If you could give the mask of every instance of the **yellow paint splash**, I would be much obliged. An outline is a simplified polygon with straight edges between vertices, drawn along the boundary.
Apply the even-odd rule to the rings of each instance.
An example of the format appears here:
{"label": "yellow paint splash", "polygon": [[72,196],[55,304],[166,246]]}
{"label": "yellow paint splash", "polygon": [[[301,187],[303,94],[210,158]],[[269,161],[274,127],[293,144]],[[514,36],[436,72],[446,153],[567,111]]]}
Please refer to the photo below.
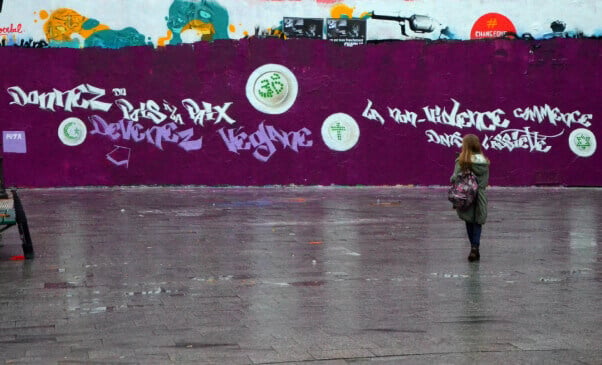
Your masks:
{"label": "yellow paint splash", "polygon": [[42,19],[49,18],[44,25],[44,31],[48,40],[61,41],[71,41],[73,34],[78,34],[85,38],[87,38],[96,32],[110,29],[107,25],[101,24],[91,29],[83,29],[82,26],[88,19],[88,18],[71,9],[66,8],[62,8],[55,11],[49,16],[47,12],[43,10],[39,13]]}
{"label": "yellow paint splash", "polygon": [[344,18],[342,17],[352,18],[355,7],[350,7],[344,4],[335,4],[331,9],[331,17],[334,18]]}
{"label": "yellow paint splash", "polygon": [[198,19],[194,19],[191,21],[182,28],[181,33],[187,30],[192,30],[196,31],[203,41],[211,41],[216,32],[214,26],[210,23],[206,23]]}
{"label": "yellow paint splash", "polygon": [[75,11],[65,8],[61,8],[52,13],[47,21],[44,25],[44,29],[47,39],[59,41],[71,41],[73,33],[78,33],[82,31],[82,25],[88,19]]}
{"label": "yellow paint splash", "polygon": [[158,46],[163,47],[165,46],[166,42],[172,39],[173,34],[171,30],[168,30],[166,36],[166,37],[159,38],[158,42]]}
{"label": "yellow paint splash", "polygon": [[231,33],[235,33],[236,31],[236,26],[234,24],[230,24],[229,26],[229,30]]}

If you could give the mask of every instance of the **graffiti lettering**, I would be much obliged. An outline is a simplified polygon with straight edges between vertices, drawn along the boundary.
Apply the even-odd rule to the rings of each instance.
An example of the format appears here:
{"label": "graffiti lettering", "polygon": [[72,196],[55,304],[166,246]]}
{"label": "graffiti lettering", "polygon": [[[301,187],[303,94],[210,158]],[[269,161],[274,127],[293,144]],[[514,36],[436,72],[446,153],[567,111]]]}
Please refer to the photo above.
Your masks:
{"label": "graffiti lettering", "polygon": [[[21,106],[30,105],[38,105],[40,109],[45,110],[55,111],[55,107],[60,107],[69,112],[76,108],[107,111],[110,109],[112,104],[99,101],[98,99],[105,95],[105,90],[93,86],[88,84],[82,84],[74,88],[65,92],[55,89],[50,92],[42,93],[36,90],[27,93],[18,86],[9,87],[7,91],[12,98],[11,105],[14,104]],[[93,97],[85,99],[84,95],[92,95]]]}
{"label": "graffiti lettering", "polygon": [[176,106],[169,103],[168,101],[164,100],[163,103],[164,110],[168,111],[170,113],[169,118],[173,121],[179,124],[184,124],[184,123],[181,116],[177,111],[177,107]]}
{"label": "graffiti lettering", "polygon": [[204,126],[205,120],[215,120],[214,124],[217,124],[223,120],[232,125],[237,122],[226,114],[227,109],[232,105],[232,102],[225,103],[222,107],[218,106],[212,106],[212,104],[206,102],[202,102],[203,106],[202,110],[197,103],[189,98],[183,100],[182,103],[188,112],[190,117],[196,125]]}
{"label": "graffiti lettering", "polygon": [[412,112],[405,110],[403,112],[399,109],[395,108],[388,108],[390,117],[398,124],[410,124],[414,127],[416,127],[416,124],[426,121],[423,119],[418,120],[418,113]]}
{"label": "graffiti lettering", "polygon": [[127,92],[125,88],[113,88],[113,95],[116,96],[126,96],[127,94]]}
{"label": "graffiti lettering", "polygon": [[272,126],[265,126],[263,122],[258,125],[258,130],[250,135],[241,131],[242,127],[236,129],[232,128],[225,130],[222,128],[218,131],[229,151],[237,154],[242,150],[249,150],[254,149],[253,156],[257,159],[263,162],[268,161],[277,150],[274,142],[279,142],[283,148],[289,148],[298,153],[300,147],[309,147],[313,146],[313,141],[306,138],[311,135],[311,131],[307,128],[303,128],[298,131],[288,132],[281,130],[277,130]]}
{"label": "graffiti lettering", "polygon": [[[22,24],[17,24],[17,26],[11,23],[10,26],[8,26],[0,27],[0,35],[6,35],[12,33],[21,33],[23,32],[22,27],[23,27]],[[0,5],[1,7],[1,2]]]}
{"label": "graffiti lettering", "polygon": [[458,131],[450,135],[445,133],[439,134],[433,130],[428,130],[425,132],[428,138],[428,143],[433,143],[441,145],[448,147],[458,147],[458,148],[462,146],[462,136]]}
{"label": "graffiti lettering", "polygon": [[152,120],[155,124],[159,124],[164,121],[168,117],[160,111],[160,107],[156,102],[152,100],[148,100],[146,103],[140,102],[140,106],[137,110],[130,102],[123,98],[115,100],[115,104],[122,112],[124,119],[135,121],[139,121],[139,118],[143,118]]}
{"label": "graffiti lettering", "polygon": [[379,112],[374,109],[372,109],[372,101],[368,99],[368,104],[362,114],[362,116],[370,120],[374,120],[379,121],[383,126],[385,121]]}
{"label": "graffiti lettering", "polygon": [[20,133],[6,133],[5,135],[5,139],[8,140],[21,140],[23,139],[23,135]]}
{"label": "graffiti lettering", "polygon": [[483,147],[487,149],[512,151],[516,149],[526,149],[532,152],[540,152],[547,153],[551,148],[551,146],[547,145],[547,139],[558,137],[564,133],[564,130],[559,134],[552,136],[547,136],[541,135],[537,132],[530,132],[529,127],[525,127],[523,130],[515,129],[509,129],[501,132],[492,138],[486,135],[483,141]]}
{"label": "graffiti lettering", "polygon": [[460,128],[469,128],[473,127],[481,131],[494,131],[498,128],[506,128],[510,122],[506,119],[501,118],[505,113],[502,109],[497,109],[493,111],[483,112],[472,111],[467,109],[466,111],[459,113],[460,103],[452,98],[454,105],[450,112],[438,106],[432,107],[423,107],[428,122],[440,124],[444,124]]}
{"label": "graffiti lettering", "polygon": [[187,151],[198,150],[202,149],[202,137],[193,141],[193,132],[192,128],[181,131],[177,131],[178,124],[171,122],[161,126],[155,126],[146,129],[142,125],[131,120],[123,119],[115,123],[108,123],[101,117],[97,115],[93,115],[88,118],[90,122],[93,126],[93,130],[89,133],[93,135],[97,134],[107,136],[114,141],[121,139],[126,140],[131,140],[138,143],[145,140],[149,143],[155,145],[158,149],[163,150],[162,142],[167,142],[177,144],[181,148]]}
{"label": "graffiti lettering", "polygon": [[536,106],[524,108],[518,108],[514,110],[514,116],[527,121],[542,123],[546,118],[552,124],[556,126],[558,122],[564,123],[567,127],[571,127],[571,124],[579,124],[586,127],[591,126],[590,120],[593,118],[593,114],[583,114],[579,111],[574,111],[570,113],[563,113],[557,108],[552,108],[546,104],[543,106]]}

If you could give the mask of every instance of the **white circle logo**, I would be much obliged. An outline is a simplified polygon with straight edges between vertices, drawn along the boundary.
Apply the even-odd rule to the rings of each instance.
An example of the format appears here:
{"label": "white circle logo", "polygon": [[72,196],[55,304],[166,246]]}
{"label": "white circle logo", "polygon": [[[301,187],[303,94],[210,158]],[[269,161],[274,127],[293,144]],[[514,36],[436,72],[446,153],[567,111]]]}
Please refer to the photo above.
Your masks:
{"label": "white circle logo", "polygon": [[322,137],[326,145],[331,149],[337,151],[346,151],[354,147],[358,142],[360,134],[359,126],[353,118],[347,114],[343,113],[337,113],[331,115],[323,122],[321,131]]}
{"label": "white circle logo", "polygon": [[66,119],[59,125],[58,132],[59,139],[67,146],[75,146],[79,145],[85,141],[87,133],[87,129],[85,125],[79,118],[72,117]]}
{"label": "white circle logo", "polygon": [[273,64],[267,64],[256,69],[249,78],[246,85],[246,95],[250,103],[259,111],[269,114],[281,114],[288,110],[295,102],[298,91],[298,86],[296,78],[292,72],[287,68],[281,65]]}
{"label": "white circle logo", "polygon": [[590,157],[595,153],[597,145],[595,135],[589,130],[584,128],[580,128],[573,131],[569,136],[569,145],[571,149],[577,156],[584,157]]}

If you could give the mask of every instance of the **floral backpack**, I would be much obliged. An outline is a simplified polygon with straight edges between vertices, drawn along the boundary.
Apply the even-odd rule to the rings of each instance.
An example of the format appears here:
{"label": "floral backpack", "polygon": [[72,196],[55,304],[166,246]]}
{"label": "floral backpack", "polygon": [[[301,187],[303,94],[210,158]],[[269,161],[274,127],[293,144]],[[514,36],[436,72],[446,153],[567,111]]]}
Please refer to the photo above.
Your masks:
{"label": "floral backpack", "polygon": [[478,186],[477,176],[470,170],[465,172],[460,172],[457,176],[455,182],[451,184],[450,188],[448,190],[448,199],[453,205],[454,209],[465,210],[471,206],[476,198]]}

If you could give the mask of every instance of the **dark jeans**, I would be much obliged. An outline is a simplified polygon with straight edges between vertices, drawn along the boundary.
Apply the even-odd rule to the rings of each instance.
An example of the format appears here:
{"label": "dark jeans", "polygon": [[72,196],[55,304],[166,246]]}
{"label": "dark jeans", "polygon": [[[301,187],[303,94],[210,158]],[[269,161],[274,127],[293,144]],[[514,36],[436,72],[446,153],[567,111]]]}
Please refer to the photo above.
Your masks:
{"label": "dark jeans", "polygon": [[482,228],[482,224],[472,223],[466,222],[466,227],[468,235],[468,236],[471,246],[479,248],[480,244],[480,240]]}

